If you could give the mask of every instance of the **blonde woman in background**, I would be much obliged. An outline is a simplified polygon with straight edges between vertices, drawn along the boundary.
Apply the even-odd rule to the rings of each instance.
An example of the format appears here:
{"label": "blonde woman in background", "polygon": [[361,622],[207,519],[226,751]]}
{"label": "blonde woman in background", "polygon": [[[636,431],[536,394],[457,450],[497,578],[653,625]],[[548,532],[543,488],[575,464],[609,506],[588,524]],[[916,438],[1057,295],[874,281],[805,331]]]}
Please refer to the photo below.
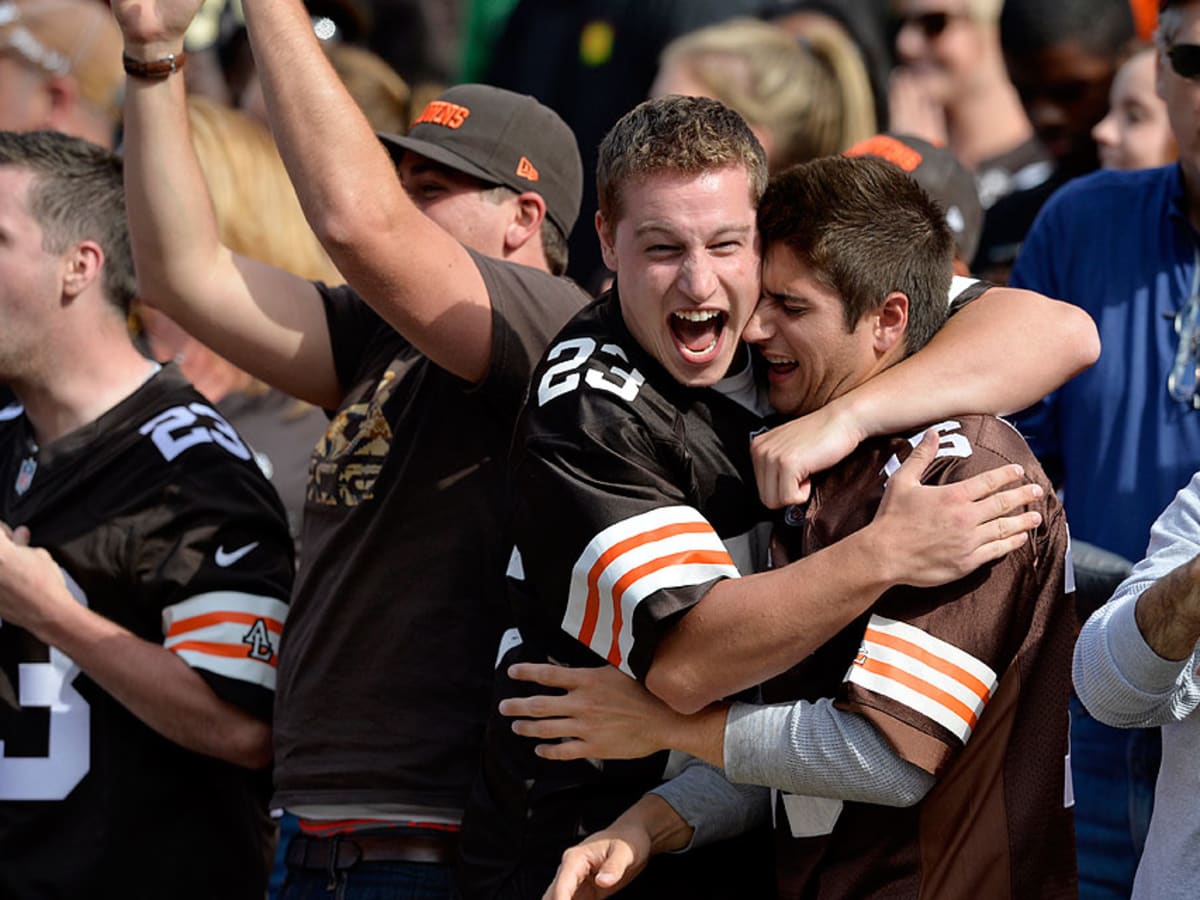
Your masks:
{"label": "blonde woman in background", "polygon": [[852,42],[832,28],[812,30],[801,42],[779,27],[756,19],[737,18],[684,35],[668,44],[661,55],[659,72],[651,88],[651,97],[676,94],[714,98],[741,113],[764,147],[772,173],[809,159],[834,154],[875,133],[876,119],[869,83],[862,60]]}
{"label": "blonde woman in background", "polygon": [[[194,143],[216,214],[221,241],[236,252],[288,270],[305,278],[337,284],[344,282],[309,227],[268,131],[251,118],[202,97],[191,97],[188,112]],[[327,425],[323,412],[265,386],[211,350],[164,315],[143,303],[137,311],[153,358],[176,363],[195,386],[241,434],[284,501],[293,537],[298,539],[309,453]]]}
{"label": "blonde woman in background", "polygon": [[1166,104],[1157,92],[1155,66],[1156,49],[1149,45],[1138,45],[1117,71],[1111,87],[1109,113],[1092,129],[1092,135],[1097,144],[1102,167],[1108,169],[1130,169],[1153,168],[1169,164],[1177,159],[1177,147],[1168,118]]}
{"label": "blonde woman in background", "polygon": [[1047,153],[1035,139],[1033,129],[1006,68],[998,29],[1003,0],[891,0],[897,65],[893,72],[890,91],[890,127],[896,131],[916,135],[936,145],[946,145],[967,169],[975,173],[985,209],[1006,193],[1035,186],[1049,177],[1052,167]]}

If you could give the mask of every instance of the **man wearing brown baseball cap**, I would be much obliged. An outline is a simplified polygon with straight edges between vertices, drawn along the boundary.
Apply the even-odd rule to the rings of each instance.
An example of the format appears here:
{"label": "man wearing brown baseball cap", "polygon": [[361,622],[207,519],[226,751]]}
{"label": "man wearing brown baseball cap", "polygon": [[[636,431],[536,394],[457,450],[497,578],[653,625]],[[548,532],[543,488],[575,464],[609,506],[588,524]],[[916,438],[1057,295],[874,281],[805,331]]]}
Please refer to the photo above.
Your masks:
{"label": "man wearing brown baseball cap", "polygon": [[55,130],[112,148],[120,118],[121,91],[123,86],[120,33],[104,4],[93,0],[5,0],[0,3],[0,130]]}
{"label": "man wearing brown baseball cap", "polygon": [[142,295],[218,352],[264,381],[328,409],[332,421],[310,464],[294,610],[280,651],[274,725],[274,804],[299,816],[301,832],[287,848],[288,875],[282,897],[326,895],[450,896],[450,871],[467,790],[477,762],[499,640],[507,621],[503,576],[509,556],[503,479],[509,442],[533,366],[559,328],[587,299],[574,284],[555,275],[566,268],[565,240],[578,214],[583,172],[573,134],[557,116],[531,99],[484,86],[455,87],[424,109],[411,136],[386,138],[393,160],[346,92],[317,43],[308,14],[299,0],[244,5],[274,135],[310,222],[351,287],[332,289],[237,256],[220,245],[190,144],[180,68],[185,65],[182,37],[201,0],[114,0],[124,34],[127,70],[125,161],[133,247]]}

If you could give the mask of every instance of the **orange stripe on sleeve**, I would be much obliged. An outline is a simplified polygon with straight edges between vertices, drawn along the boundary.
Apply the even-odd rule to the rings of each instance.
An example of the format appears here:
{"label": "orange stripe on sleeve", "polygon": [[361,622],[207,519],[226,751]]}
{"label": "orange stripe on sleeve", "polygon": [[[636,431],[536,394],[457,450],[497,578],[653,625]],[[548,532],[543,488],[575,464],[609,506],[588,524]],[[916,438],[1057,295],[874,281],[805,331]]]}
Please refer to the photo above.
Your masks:
{"label": "orange stripe on sleeve", "polygon": [[861,665],[866,670],[882,677],[889,678],[938,703],[968,723],[972,731],[977,723],[977,717],[974,711],[968,707],[957,698],[900,668],[868,657]]}
{"label": "orange stripe on sleeve", "polygon": [[[248,659],[259,662],[265,662],[250,655],[250,648],[220,643],[201,641],[183,641],[173,645],[169,649],[177,653],[183,651],[193,651],[221,657]],[[274,668],[277,663],[277,653],[272,653],[270,661],[266,663]]]}
{"label": "orange stripe on sleeve", "polygon": [[990,698],[991,690],[973,674],[911,642],[891,634],[869,627],[866,631],[865,640],[888,647],[911,657],[960,683],[985,702]]}
{"label": "orange stripe on sleeve", "polygon": [[585,645],[590,645],[596,628],[600,610],[599,581],[606,568],[616,559],[630,550],[643,545],[678,535],[690,533],[713,533],[712,525],[704,521],[695,521],[674,524],[647,531],[623,540],[615,544],[599,556],[588,572],[587,580],[588,590],[585,616],[577,639]]}
{"label": "orange stripe on sleeve", "polygon": [[[707,550],[703,551],[688,551],[654,559],[626,572],[612,587],[613,612],[612,641],[607,659],[610,664],[618,667],[622,660],[619,641],[623,621],[621,600],[628,587],[649,574],[671,566],[692,564],[703,565],[721,565],[732,566],[733,562],[727,551]],[[711,526],[704,529],[711,532]]]}

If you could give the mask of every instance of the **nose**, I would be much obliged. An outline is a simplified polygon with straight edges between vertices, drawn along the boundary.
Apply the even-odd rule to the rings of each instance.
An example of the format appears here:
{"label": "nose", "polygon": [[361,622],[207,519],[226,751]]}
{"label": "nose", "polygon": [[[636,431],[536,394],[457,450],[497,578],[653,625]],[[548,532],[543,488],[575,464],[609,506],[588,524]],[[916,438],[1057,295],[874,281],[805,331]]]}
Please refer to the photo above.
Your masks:
{"label": "nose", "polygon": [[677,279],[679,290],[690,299],[699,302],[703,302],[713,296],[717,288],[717,278],[710,262],[704,254],[696,253],[688,255],[681,265]]}
{"label": "nose", "polygon": [[759,344],[765,343],[773,337],[775,328],[767,310],[768,303],[760,300],[745,327],[742,334],[742,339],[748,343]]}
{"label": "nose", "polygon": [[1091,131],[1092,138],[1101,146],[1115,146],[1118,141],[1117,129],[1114,112],[1110,110],[1108,114],[1095,125]]}
{"label": "nose", "polygon": [[909,19],[902,22],[896,34],[895,47],[897,58],[903,63],[910,63],[920,59],[927,48],[928,43],[923,33],[914,20]]}

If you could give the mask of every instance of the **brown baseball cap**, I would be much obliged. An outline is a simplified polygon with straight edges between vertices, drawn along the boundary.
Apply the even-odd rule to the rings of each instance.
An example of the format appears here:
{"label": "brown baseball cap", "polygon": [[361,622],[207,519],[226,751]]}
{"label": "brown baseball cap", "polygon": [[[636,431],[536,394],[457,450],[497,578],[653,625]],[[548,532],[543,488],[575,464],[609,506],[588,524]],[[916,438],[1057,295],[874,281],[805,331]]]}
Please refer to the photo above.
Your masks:
{"label": "brown baseball cap", "polygon": [[974,178],[949,150],[910,135],[885,133],[860,141],[844,152],[846,156],[875,156],[893,163],[903,170],[942,207],[953,236],[958,256],[968,263],[974,258],[982,230],[983,210]]}
{"label": "brown baseball cap", "polygon": [[124,77],[121,60],[123,43],[120,32],[107,5],[96,0],[1,0],[0,5],[0,53],[14,56],[26,64],[48,75],[73,76],[79,86],[81,96],[115,122],[119,121]]}
{"label": "brown baseball cap", "polygon": [[423,109],[407,135],[378,134],[395,158],[407,150],[488,183],[506,186],[519,192],[534,191],[546,201],[547,215],[565,236],[569,234],[580,212],[584,168],[573,131],[556,113],[533,98],[489,85],[465,84],[448,89]]}

